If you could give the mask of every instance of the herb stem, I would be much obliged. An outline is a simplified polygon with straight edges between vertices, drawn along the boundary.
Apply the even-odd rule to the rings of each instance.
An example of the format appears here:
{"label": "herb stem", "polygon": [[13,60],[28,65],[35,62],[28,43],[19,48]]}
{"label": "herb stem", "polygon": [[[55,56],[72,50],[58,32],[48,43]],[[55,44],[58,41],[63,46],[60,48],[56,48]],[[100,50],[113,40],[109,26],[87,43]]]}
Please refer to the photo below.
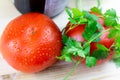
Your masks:
{"label": "herb stem", "polygon": [[105,30],[104,31],[100,33],[96,36],[84,44],[83,48],[84,46],[84,48],[93,41],[99,37],[106,32],[110,31],[109,30],[109,29]]}
{"label": "herb stem", "polygon": [[[82,7],[82,0],[76,0],[76,8],[80,9],[78,8]],[[80,4],[77,3],[81,2],[80,3]]]}
{"label": "herb stem", "polygon": [[97,7],[100,8],[101,2],[100,4],[100,0],[97,0]]}
{"label": "herb stem", "polygon": [[72,69],[68,74],[68,76],[67,74],[63,80],[68,80],[68,79],[74,72],[80,63],[80,61],[77,61],[75,65]]}

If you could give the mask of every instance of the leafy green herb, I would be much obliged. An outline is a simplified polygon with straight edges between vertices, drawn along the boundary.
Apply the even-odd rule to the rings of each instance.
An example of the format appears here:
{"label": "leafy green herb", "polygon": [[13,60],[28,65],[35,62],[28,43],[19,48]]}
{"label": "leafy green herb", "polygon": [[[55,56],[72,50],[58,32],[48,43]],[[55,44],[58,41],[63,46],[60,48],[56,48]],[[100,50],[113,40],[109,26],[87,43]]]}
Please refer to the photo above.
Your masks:
{"label": "leafy green herb", "polygon": [[113,60],[118,68],[119,66],[120,68],[120,58],[116,58],[118,59],[113,59]]}
{"label": "leafy green herb", "polygon": [[109,49],[105,47],[105,46],[101,44],[97,44],[97,50],[94,51],[92,55],[94,57],[99,60],[102,59],[104,59],[108,57],[108,53]]}
{"label": "leafy green herb", "polygon": [[[81,24],[85,24],[86,25],[83,34],[82,32],[82,37],[86,40],[83,42],[79,42],[71,38],[70,38],[63,34],[63,38],[62,36],[64,46],[62,52],[62,54],[58,59],[64,60],[68,62],[73,62],[73,57],[78,57],[82,58],[86,60],[86,66],[89,67],[95,66],[98,59],[99,60],[104,59],[108,57],[109,51],[114,50],[116,53],[113,58],[113,59],[118,66],[120,66],[120,24],[118,22],[118,18],[114,9],[110,9],[105,12],[103,15],[102,10],[100,7],[100,0],[96,0],[98,1],[98,6],[96,7],[91,8],[91,12],[94,12],[99,14],[102,15],[97,17],[97,16],[87,11],[80,11],[79,9],[75,8],[71,9],[73,10],[67,9],[66,8],[67,15],[68,13],[71,26],[70,24],[70,29],[72,29]],[[103,45],[101,44],[97,44],[97,49],[93,51],[92,55],[91,56],[90,51],[91,45],[89,45],[93,42],[99,42],[100,40],[100,36],[107,32],[109,32],[108,38],[109,37],[114,39],[114,44],[109,49]],[[99,19],[103,17],[105,26],[108,26],[108,28],[103,30],[104,26],[99,23]],[[77,62],[81,62],[80,61],[76,61],[76,63],[78,66]],[[68,28],[68,30],[67,33],[69,30]],[[66,35],[66,32],[65,33]]]}
{"label": "leafy green herb", "polygon": [[65,35],[64,34],[62,38],[64,39],[62,39],[64,44],[65,44],[65,46],[62,51],[62,56],[58,57],[60,59],[65,59],[65,61],[70,62],[72,61],[72,56],[79,56],[85,58],[85,55],[86,51],[84,51],[82,46],[81,43],[73,39],[68,37]]}
{"label": "leafy green herb", "polygon": [[98,27],[92,27],[96,25],[96,21],[90,20],[89,19],[87,26],[86,26],[84,31],[82,35],[86,40],[90,40],[88,39],[91,38],[94,33],[96,32],[97,28]]}
{"label": "leafy green herb", "polygon": [[72,18],[72,14],[70,10],[71,9],[66,8],[66,12],[70,18]]}
{"label": "leafy green herb", "polygon": [[116,47],[115,49],[115,53],[113,57],[113,60],[117,67],[120,67],[120,47]]}
{"label": "leafy green herb", "polygon": [[116,14],[116,10],[114,9],[109,9],[103,14],[106,16],[111,16],[115,18],[117,17]]}
{"label": "leafy green herb", "polygon": [[[62,37],[63,39],[62,38],[64,45],[65,43],[65,45],[62,51],[62,55],[59,57],[58,58],[58,59],[63,60],[65,60],[67,62],[72,62],[73,61],[72,57],[74,56],[74,57],[78,56],[82,58],[86,58],[86,66],[90,67],[95,66],[96,62],[95,60],[97,59],[94,57],[90,57],[90,53],[89,55],[90,51],[90,44],[89,44],[86,46],[83,45],[83,47],[81,43],[73,39],[68,37],[64,34]],[[94,62],[91,62],[92,61]]]}
{"label": "leafy green herb", "polygon": [[115,37],[118,31],[117,29],[113,28],[111,28],[109,32],[109,33],[108,37],[111,38]]}
{"label": "leafy green herb", "polygon": [[90,9],[92,13],[93,12],[103,15],[102,14],[102,10],[97,7],[94,7]]}
{"label": "leafy green herb", "polygon": [[116,26],[117,24],[117,19],[118,19],[116,15],[116,11],[114,9],[110,9],[106,11],[104,15],[104,21],[106,26]]}
{"label": "leafy green herb", "polygon": [[103,28],[101,24],[97,22],[96,28],[97,27],[99,32],[100,32],[104,29]]}
{"label": "leafy green herb", "polygon": [[77,18],[84,15],[83,12],[82,12],[78,9],[77,8],[73,8],[72,10],[73,16],[73,18]]}
{"label": "leafy green herb", "polygon": [[[86,19],[87,17],[88,21],[84,31],[82,35],[86,40],[88,40],[98,34],[97,30],[100,31],[102,31],[102,27],[100,23],[97,22],[98,18],[98,17],[85,11],[84,10],[85,16]],[[96,42],[100,40],[99,37],[97,39],[92,42],[96,41],[94,42]]]}
{"label": "leafy green herb", "polygon": [[89,52],[90,54],[90,44],[88,44],[85,48],[83,45],[83,50],[86,56],[90,56]]}
{"label": "leafy green herb", "polygon": [[108,37],[111,38],[115,38],[115,45],[114,43],[115,47],[116,47],[120,48],[120,24],[116,24],[118,25],[114,26],[110,29]]}
{"label": "leafy green herb", "polygon": [[109,49],[105,47],[105,46],[101,44],[97,44],[97,48],[100,50],[105,51],[109,51]]}
{"label": "leafy green herb", "polygon": [[110,16],[105,16],[105,17],[104,21],[106,26],[116,26],[117,24],[117,22],[115,18]]}
{"label": "leafy green herb", "polygon": [[114,54],[113,59],[117,59],[120,58],[120,48],[118,47],[116,47],[115,50],[115,56]]}
{"label": "leafy green herb", "polygon": [[83,24],[87,22],[87,20],[88,19],[84,18],[84,13],[78,9],[76,8],[71,9],[73,10],[69,10],[67,7],[66,11],[69,16],[69,18],[68,18],[72,24]]}
{"label": "leafy green herb", "polygon": [[108,52],[106,51],[101,50],[97,49],[99,50],[95,50],[92,55],[94,57],[99,60],[102,59],[104,59],[108,57]]}
{"label": "leafy green herb", "polygon": [[95,66],[96,66],[96,61],[98,60],[94,57],[92,57],[88,56],[87,58],[86,56],[86,66],[90,67]]}

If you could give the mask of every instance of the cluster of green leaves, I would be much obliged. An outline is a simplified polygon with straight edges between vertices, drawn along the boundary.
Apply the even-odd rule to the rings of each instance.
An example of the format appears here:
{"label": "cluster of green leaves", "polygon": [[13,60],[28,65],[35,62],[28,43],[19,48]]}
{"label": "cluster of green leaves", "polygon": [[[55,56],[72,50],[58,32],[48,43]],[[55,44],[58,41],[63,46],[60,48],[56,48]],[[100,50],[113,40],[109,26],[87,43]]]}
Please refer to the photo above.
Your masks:
{"label": "cluster of green leaves", "polygon": [[[102,28],[101,24],[99,22],[96,21],[99,19],[97,16],[94,15],[89,13],[90,12],[84,11],[84,15],[87,20],[87,23],[86,23],[87,24],[86,26],[85,29],[82,35],[86,40],[89,40],[93,35],[98,35],[99,32],[101,32]],[[96,39],[99,40],[99,39]],[[99,30],[97,31],[97,30]],[[98,32],[98,31],[100,31]]]}
{"label": "cluster of green leaves", "polygon": [[[87,24],[85,28],[85,30],[82,35],[86,40],[89,40],[93,35],[97,35],[99,33],[95,31],[99,30],[97,31],[101,32],[102,31],[102,27],[100,23],[96,21],[99,19],[99,18],[93,14],[91,14],[87,11],[80,11],[79,9],[75,8],[71,9],[73,10],[71,12],[67,7],[66,11],[69,16],[68,20],[69,18],[69,21],[73,24],[77,24],[75,25],[80,24]],[[95,10],[95,6],[94,8],[91,9],[94,10]],[[97,41],[99,40],[98,38]]]}
{"label": "cluster of green leaves", "polygon": [[115,10],[114,9],[110,9],[106,11],[104,15],[105,19],[105,25],[108,26],[110,27],[108,28],[110,28],[108,37],[110,38],[114,38],[115,40],[114,46],[115,54],[113,58],[113,59],[116,64],[116,65],[120,67],[120,25],[118,20],[119,20]]}
{"label": "cluster of green leaves", "polygon": [[63,60],[65,60],[67,62],[73,62],[73,60],[74,62],[73,57],[78,57],[78,56],[84,59],[86,59],[86,66],[91,67],[96,65],[97,60],[106,58],[108,55],[109,49],[107,49],[104,45],[100,44],[97,44],[98,50],[95,50],[93,54],[94,55],[90,55],[90,43],[88,42],[84,43],[86,44],[77,41],[69,37],[67,37],[64,33],[62,37],[63,43],[65,45],[62,51],[62,55],[59,57],[58,58],[58,59]]}
{"label": "cluster of green leaves", "polygon": [[118,18],[114,9],[110,9],[108,10],[103,14],[101,9],[97,7],[93,7],[92,9],[91,7],[91,12],[93,12],[97,13],[101,15],[100,17],[104,18],[104,21],[105,25],[109,27],[108,30],[104,30],[106,31],[102,32],[102,26],[98,21],[99,18],[95,15],[90,13],[87,11],[80,11],[79,9],[75,8],[71,9],[73,10],[66,9],[66,11],[69,16],[69,18],[68,18],[71,23],[72,24],[77,25],[82,24],[86,24],[85,29],[82,35],[86,42],[82,43],[75,40],[66,36],[67,35],[63,34],[63,44],[65,45],[62,51],[62,55],[59,57],[58,58],[62,60],[64,59],[64,60],[68,62],[72,62],[73,61],[73,57],[78,57],[78,56],[82,58],[86,59],[86,66],[91,67],[96,65],[97,60],[104,59],[108,57],[108,52],[109,54],[110,49],[106,48],[104,45],[98,44],[97,45],[97,50],[94,51],[92,55],[90,55],[90,43],[93,42],[99,42],[100,40],[100,36],[105,32],[108,31],[109,31],[109,33],[108,37],[111,38],[115,38],[114,49],[116,53],[114,56],[114,60],[116,63],[116,64],[120,66],[120,24],[118,22]]}
{"label": "cluster of green leaves", "polygon": [[95,7],[91,9],[93,11],[91,12],[96,12],[102,15],[103,15],[104,18],[104,22],[106,26],[108,26],[110,30],[109,29],[109,33],[108,37],[110,38],[114,38],[115,40],[113,48],[114,48],[115,54],[113,58],[113,59],[116,64],[116,65],[120,67],[120,25],[118,17],[116,13],[116,10],[114,9],[109,9],[103,14],[102,14],[101,10]]}
{"label": "cluster of green leaves", "polygon": [[98,59],[96,60],[104,59],[108,57],[109,49],[104,46],[105,45],[97,44],[97,50],[94,51],[92,55],[94,57]]}
{"label": "cluster of green leaves", "polygon": [[120,67],[120,48],[117,47],[115,50],[115,55],[113,56],[113,60],[117,66],[118,67]]}
{"label": "cluster of green leaves", "polygon": [[62,37],[63,43],[65,45],[62,51],[62,55],[59,57],[57,58],[61,60],[65,59],[66,62],[73,62],[73,57],[78,57],[78,56],[82,58],[86,58],[86,65],[89,67],[95,66],[96,64],[96,58],[95,58],[91,56],[90,56],[89,52],[90,54],[90,44],[89,44],[86,46],[82,46],[82,43],[79,42],[73,39],[68,37],[64,34]]}
{"label": "cluster of green leaves", "polygon": [[66,11],[69,17],[70,18],[68,18],[71,23],[74,24],[83,24],[87,22],[87,19],[84,18],[84,12],[83,12],[76,8],[74,8],[71,10],[67,8],[66,7]]}

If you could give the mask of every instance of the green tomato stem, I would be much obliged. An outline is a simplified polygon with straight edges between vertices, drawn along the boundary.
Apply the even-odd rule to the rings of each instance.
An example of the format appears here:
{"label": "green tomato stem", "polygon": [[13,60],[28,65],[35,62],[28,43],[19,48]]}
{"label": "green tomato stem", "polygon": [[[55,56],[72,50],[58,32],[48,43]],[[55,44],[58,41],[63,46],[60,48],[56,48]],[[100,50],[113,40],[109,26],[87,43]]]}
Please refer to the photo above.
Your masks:
{"label": "green tomato stem", "polygon": [[75,65],[72,69],[68,74],[68,76],[67,74],[63,80],[68,80],[68,79],[75,71],[80,63],[80,61],[77,61]]}

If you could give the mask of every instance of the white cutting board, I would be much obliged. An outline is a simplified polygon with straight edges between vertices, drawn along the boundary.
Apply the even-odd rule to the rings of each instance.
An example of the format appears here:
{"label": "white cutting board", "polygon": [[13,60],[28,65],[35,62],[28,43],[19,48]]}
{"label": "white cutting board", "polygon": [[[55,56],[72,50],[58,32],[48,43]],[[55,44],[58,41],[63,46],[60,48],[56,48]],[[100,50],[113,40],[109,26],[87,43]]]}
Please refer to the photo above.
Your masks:
{"label": "white cutting board", "polygon": [[[49,68],[41,72],[34,74],[28,74],[22,73],[18,71],[17,71],[10,67],[2,57],[0,53],[0,80],[3,80],[3,77],[6,80],[10,80],[10,79],[7,78],[12,78],[11,80],[58,80],[62,80],[65,75],[71,70],[74,65],[75,64],[62,62],[57,62],[56,64]],[[112,61],[109,61],[104,64],[91,68],[87,68],[83,65],[80,65],[76,71],[70,78],[69,80],[120,80],[120,68],[116,68],[116,67]],[[21,15],[15,8],[11,0],[0,0],[0,37],[2,33],[2,32],[9,21],[18,16]],[[120,10],[119,5],[120,1],[118,0],[101,0],[103,9],[103,12],[105,9],[112,8],[116,9],[118,14],[120,15]],[[55,22],[59,27],[61,29],[65,26],[68,21],[67,19],[68,17],[65,12],[64,10],[61,14],[53,19]],[[83,0],[83,2],[82,9],[86,9],[87,10],[94,5],[96,5],[96,0]],[[75,7],[75,3],[74,5],[75,0],[69,0],[69,2],[68,6],[71,7]]]}

